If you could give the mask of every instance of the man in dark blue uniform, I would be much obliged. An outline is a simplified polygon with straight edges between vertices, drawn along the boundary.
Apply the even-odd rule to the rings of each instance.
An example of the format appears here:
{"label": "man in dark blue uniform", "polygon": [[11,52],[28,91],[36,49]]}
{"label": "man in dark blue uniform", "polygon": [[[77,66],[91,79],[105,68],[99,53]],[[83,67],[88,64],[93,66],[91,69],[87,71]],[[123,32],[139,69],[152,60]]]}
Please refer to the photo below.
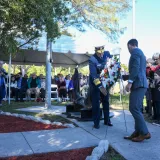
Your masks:
{"label": "man in dark blue uniform", "polygon": [[89,82],[91,94],[92,109],[92,113],[94,124],[94,128],[99,129],[100,117],[100,101],[102,102],[104,115],[104,124],[109,126],[113,126],[111,122],[110,123],[109,112],[109,94],[106,89],[106,88],[103,87],[101,82],[100,79],[100,74],[101,72],[104,68],[108,57],[111,58],[111,54],[110,56],[109,52],[104,52],[104,46],[100,46],[102,47],[96,47],[95,49],[95,53],[89,60],[89,69],[90,71]]}

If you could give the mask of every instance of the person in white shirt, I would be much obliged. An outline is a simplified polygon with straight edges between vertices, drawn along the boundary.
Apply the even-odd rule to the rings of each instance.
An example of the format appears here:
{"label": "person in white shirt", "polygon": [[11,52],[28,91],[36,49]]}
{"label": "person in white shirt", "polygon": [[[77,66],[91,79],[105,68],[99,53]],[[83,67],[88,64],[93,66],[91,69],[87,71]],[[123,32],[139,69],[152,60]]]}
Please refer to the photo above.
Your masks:
{"label": "person in white shirt", "polygon": [[12,76],[11,79],[11,85],[10,83],[11,90],[10,94],[14,97],[15,97],[15,95],[17,87],[17,82],[14,76]]}

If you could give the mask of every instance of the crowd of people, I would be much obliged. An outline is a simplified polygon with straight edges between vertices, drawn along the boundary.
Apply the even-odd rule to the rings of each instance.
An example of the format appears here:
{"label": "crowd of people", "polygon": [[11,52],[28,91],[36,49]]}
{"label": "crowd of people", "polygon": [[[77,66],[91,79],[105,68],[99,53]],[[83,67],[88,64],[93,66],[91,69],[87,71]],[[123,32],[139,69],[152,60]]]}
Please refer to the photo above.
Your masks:
{"label": "crowd of people", "polygon": [[147,66],[146,73],[148,81],[149,86],[147,91],[146,96],[147,103],[146,112],[151,116],[153,115],[152,119],[158,121],[159,124],[160,122],[160,53],[155,53],[152,58],[147,59]]}
{"label": "crowd of people", "polygon": [[[24,98],[26,98],[26,100],[31,101],[32,94],[36,95],[35,96],[35,101],[40,101],[44,102],[45,100],[45,78],[41,73],[38,77],[35,72],[28,77],[26,73],[23,77],[21,72],[17,73],[19,74],[13,75],[14,74],[11,75],[10,92],[11,97],[14,98],[16,102],[21,101],[19,102],[24,102]],[[74,99],[74,83],[71,75],[63,76],[65,75],[59,74],[58,75],[53,77],[52,80],[52,84],[53,84],[57,85],[58,91],[58,96],[61,100],[63,102],[67,100],[68,99],[71,101],[75,100]],[[3,67],[3,63],[4,62],[0,61],[0,105],[1,107],[3,98],[8,97],[7,95],[9,95],[9,88],[7,74]],[[79,76],[80,88],[81,88],[88,83],[87,78],[88,77],[81,75],[83,74],[79,74]]]}
{"label": "crowd of people", "polygon": [[[61,98],[62,103],[64,100],[65,102],[68,94],[68,97],[70,101],[74,101],[75,97],[75,92],[74,92],[75,90],[74,85],[75,87],[74,81],[75,83],[75,79],[72,78],[74,77],[70,75],[64,76],[61,74],[59,74],[53,78],[53,81],[55,81],[51,83],[56,84],[57,84],[58,88],[59,98]],[[83,76],[82,74],[79,74],[78,81],[79,79],[79,88],[82,88],[88,84],[88,80],[87,76]],[[83,96],[84,96],[82,92],[81,91],[82,95]]]}

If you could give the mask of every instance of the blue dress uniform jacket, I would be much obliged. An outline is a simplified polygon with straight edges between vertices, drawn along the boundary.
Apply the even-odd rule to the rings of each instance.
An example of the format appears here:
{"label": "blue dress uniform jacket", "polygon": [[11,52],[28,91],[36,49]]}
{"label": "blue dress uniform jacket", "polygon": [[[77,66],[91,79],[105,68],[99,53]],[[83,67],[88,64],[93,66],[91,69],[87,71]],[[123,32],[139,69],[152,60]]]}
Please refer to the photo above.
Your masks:
{"label": "blue dress uniform jacket", "polygon": [[100,99],[101,101],[103,106],[104,118],[104,123],[106,124],[110,122],[109,117],[109,95],[105,96],[101,93],[99,87],[103,86],[102,85],[102,84],[99,78],[100,78],[100,74],[106,63],[106,58],[99,58],[95,53],[89,60],[89,72],[90,70],[89,82],[91,94],[92,110],[92,115],[94,123],[94,126],[97,127],[99,126],[100,118]]}

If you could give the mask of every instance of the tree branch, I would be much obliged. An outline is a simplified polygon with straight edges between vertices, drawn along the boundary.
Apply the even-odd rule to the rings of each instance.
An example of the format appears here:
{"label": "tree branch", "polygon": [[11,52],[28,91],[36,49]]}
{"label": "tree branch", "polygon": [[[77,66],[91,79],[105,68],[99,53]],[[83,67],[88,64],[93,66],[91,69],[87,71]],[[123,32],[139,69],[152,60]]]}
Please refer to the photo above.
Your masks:
{"label": "tree branch", "polygon": [[38,37],[33,37],[31,38],[26,42],[23,44],[17,47],[20,48],[25,45],[29,43],[33,40],[37,38]]}

